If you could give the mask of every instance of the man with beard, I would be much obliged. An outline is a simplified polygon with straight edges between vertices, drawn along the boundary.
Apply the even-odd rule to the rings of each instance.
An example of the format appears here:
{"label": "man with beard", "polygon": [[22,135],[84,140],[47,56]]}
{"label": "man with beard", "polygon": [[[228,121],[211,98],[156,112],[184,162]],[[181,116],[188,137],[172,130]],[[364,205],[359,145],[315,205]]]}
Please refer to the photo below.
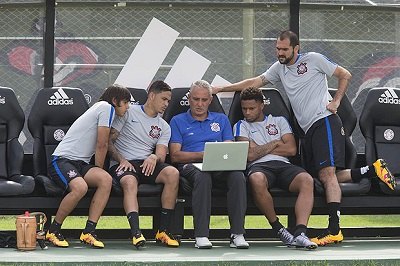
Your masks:
{"label": "man with beard", "polygon": [[[321,246],[342,241],[343,237],[339,224],[341,196],[340,182],[358,182],[361,178],[375,176],[374,167],[377,176],[392,189],[395,185],[393,177],[382,159],[378,159],[373,165],[351,170],[337,171],[345,168],[345,139],[343,126],[337,112],[342,98],[345,94],[351,75],[349,71],[328,59],[324,55],[314,52],[299,54],[299,38],[294,32],[284,31],[279,34],[276,43],[276,52],[278,60],[265,72],[257,77],[251,78],[226,86],[213,88],[213,93],[224,91],[240,91],[248,87],[259,88],[269,83],[282,82],[284,88],[294,112],[296,118],[300,126],[305,133],[305,152],[307,168],[312,175],[319,178],[325,189],[326,199],[328,207],[329,221],[328,228],[324,234],[311,240]],[[337,90],[333,100],[328,91],[327,76],[334,76],[338,81]]]}

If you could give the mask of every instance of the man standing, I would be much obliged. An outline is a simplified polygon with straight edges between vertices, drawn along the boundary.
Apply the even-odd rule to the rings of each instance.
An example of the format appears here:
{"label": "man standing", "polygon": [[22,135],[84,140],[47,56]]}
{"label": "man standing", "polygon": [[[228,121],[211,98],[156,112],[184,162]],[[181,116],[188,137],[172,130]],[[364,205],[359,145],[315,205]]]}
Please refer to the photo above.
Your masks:
{"label": "man standing", "polygon": [[[74,122],[61,142],[60,142],[52,155],[52,160],[48,168],[49,176],[59,185],[69,191],[65,196],[61,202],[54,219],[46,235],[46,239],[58,247],[68,247],[69,243],[64,238],[60,231],[63,222],[67,216],[71,213],[78,203],[86,193],[89,187],[96,188],[89,209],[89,214],[86,226],[81,235],[80,240],[85,243],[97,248],[103,248],[104,244],[98,239],[95,233],[95,229],[98,221],[107,203],[112,186],[112,178],[103,168],[104,162],[108,147],[108,142],[111,124],[115,115],[119,116],[123,116],[129,107],[130,94],[127,88],[115,85],[107,88],[98,102],[91,107]],[[89,164],[93,155],[95,155],[95,165]]]}
{"label": "man standing", "polygon": [[132,105],[124,117],[115,119],[112,125],[109,148],[112,159],[110,172],[116,184],[121,186],[124,194],[123,204],[131,228],[132,240],[133,245],[138,248],[144,245],[146,241],[141,232],[139,225],[139,208],[137,199],[138,185],[143,183],[152,184],[159,183],[164,185],[161,200],[162,207],[161,211],[160,226],[158,231],[155,237],[157,242],[160,242],[170,247],[179,247],[179,242],[170,234],[169,229],[175,206],[178,191],[179,179],[179,173],[177,169],[165,163],[165,159],[171,134],[170,126],[167,123],[160,115],[164,112],[168,105],[171,98],[171,89],[169,85],[162,81],[156,81],[150,85],[148,92],[148,99],[144,105]]}
{"label": "man standing", "polygon": [[[307,171],[318,177],[324,186],[328,208],[329,218],[328,228],[324,234],[311,240],[320,245],[341,242],[343,238],[339,224],[341,196],[341,190],[338,182],[344,179],[354,179],[347,175],[339,178],[336,174],[336,169],[343,169],[345,165],[345,141],[344,130],[339,116],[336,114],[342,98],[345,94],[351,75],[349,71],[333,62],[321,54],[312,52],[300,54],[298,36],[290,31],[282,31],[278,37],[276,43],[276,51],[278,59],[266,72],[257,77],[248,79],[223,87],[215,87],[212,92],[217,93],[221,91],[238,91],[250,87],[259,88],[269,83],[282,82],[283,86],[288,97],[298,123],[305,133],[305,153],[307,161]],[[380,179],[393,189],[394,179],[383,160],[379,159],[371,166],[366,167],[357,178],[364,174],[373,175],[373,167]],[[327,77],[334,76],[338,81],[337,91],[333,99],[328,92]]]}
{"label": "man standing", "polygon": [[177,163],[180,174],[184,177],[191,183],[193,188],[192,195],[192,206],[194,219],[195,243],[195,247],[202,249],[212,248],[212,244],[209,240],[209,226],[211,211],[211,189],[213,185],[218,186],[224,186],[228,188],[227,196],[229,220],[231,225],[231,234],[230,247],[237,248],[248,248],[249,246],[245,240],[243,234],[245,233],[244,224],[244,219],[247,205],[246,188],[246,180],[244,174],[239,171],[227,171],[205,172],[201,171],[191,164],[195,162],[202,162],[204,147],[206,142],[214,142],[233,141],[233,136],[231,126],[226,115],[207,111],[212,100],[211,86],[208,82],[200,80],[193,83],[191,86],[188,99],[190,108],[186,113],[179,114],[173,117],[170,123],[171,127],[170,155],[173,163]]}
{"label": "man standing", "polygon": [[[263,100],[263,94],[261,90],[257,88],[249,88],[242,91],[240,97],[242,111],[245,119],[237,122],[234,127],[234,135],[237,141],[249,141],[250,145],[248,153],[248,159],[249,163],[246,171],[252,191],[254,200],[256,205],[265,216],[273,228],[284,244],[291,246],[313,249],[317,248],[317,245],[309,240],[306,234],[308,220],[313,206],[313,178],[303,169],[290,163],[288,157],[296,155],[296,143],[289,124],[287,120],[283,117],[275,117],[271,115],[265,116],[263,112],[264,105]],[[298,197],[295,205],[296,223],[296,227],[294,231],[294,235],[287,231],[279,221],[274,210],[273,198],[268,190],[275,186],[291,192],[297,193]]]}

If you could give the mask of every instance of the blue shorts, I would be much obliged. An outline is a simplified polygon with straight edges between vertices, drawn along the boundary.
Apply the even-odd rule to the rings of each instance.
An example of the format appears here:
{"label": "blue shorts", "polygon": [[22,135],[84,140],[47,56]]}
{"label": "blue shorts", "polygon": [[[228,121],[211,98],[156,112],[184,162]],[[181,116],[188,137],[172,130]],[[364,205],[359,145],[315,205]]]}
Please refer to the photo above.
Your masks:
{"label": "blue shorts", "polygon": [[328,167],[335,167],[339,169],[345,169],[345,132],[340,117],[336,114],[334,114],[316,121],[307,132],[305,136],[304,150],[305,152],[305,158],[307,169],[313,176],[317,177],[319,170]]}
{"label": "blue shorts", "polygon": [[56,156],[52,156],[52,160],[48,167],[48,173],[52,180],[60,186],[65,189],[68,187],[69,182],[73,179],[77,177],[84,177],[91,168],[96,167],[95,165],[92,165],[80,160],[71,160],[64,158]]}

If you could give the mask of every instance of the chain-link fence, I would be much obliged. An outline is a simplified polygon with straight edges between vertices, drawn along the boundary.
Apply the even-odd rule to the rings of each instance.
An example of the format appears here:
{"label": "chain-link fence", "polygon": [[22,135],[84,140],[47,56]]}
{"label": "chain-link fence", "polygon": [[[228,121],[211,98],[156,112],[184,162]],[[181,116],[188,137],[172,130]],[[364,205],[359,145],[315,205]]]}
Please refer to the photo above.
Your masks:
{"label": "chain-link fence", "polygon": [[[271,4],[256,0],[244,0],[228,1],[218,0],[205,3],[201,1],[167,1],[176,4],[166,5],[157,0],[135,5],[135,1],[126,1],[119,5],[103,1],[59,1],[56,10],[54,85],[61,86],[79,87],[83,89],[89,100],[96,101],[103,88],[113,83],[152,19],[154,17],[179,32],[179,36],[153,79],[164,79],[185,45],[212,62],[203,78],[211,82],[216,74],[233,83],[246,77],[260,74],[276,60],[275,51],[275,40],[279,31],[289,28],[289,6],[285,0],[275,1]],[[400,87],[400,15],[398,7],[390,9],[381,7],[372,8],[362,5],[366,1],[356,1],[357,6],[340,6],[314,5],[305,0],[306,5],[300,7],[300,28],[301,50],[321,52],[334,61],[347,68],[353,73],[353,79],[349,88],[348,95],[359,116],[365,96],[365,89],[374,86],[387,86]],[[1,86],[12,87],[17,93],[21,106],[28,112],[32,96],[36,90],[42,86],[43,64],[43,49],[44,1],[37,1],[30,7],[26,4],[19,6],[22,1],[5,1],[14,4],[10,6],[5,5],[0,10],[0,74]],[[357,129],[353,139],[359,152],[364,150],[363,138]],[[336,87],[335,79],[329,81],[330,87]],[[27,142],[25,146],[26,151],[31,150]],[[385,0],[385,4],[392,4],[392,0]],[[332,1],[318,1],[322,3],[332,3]],[[343,1],[333,1],[339,4],[343,4]]]}

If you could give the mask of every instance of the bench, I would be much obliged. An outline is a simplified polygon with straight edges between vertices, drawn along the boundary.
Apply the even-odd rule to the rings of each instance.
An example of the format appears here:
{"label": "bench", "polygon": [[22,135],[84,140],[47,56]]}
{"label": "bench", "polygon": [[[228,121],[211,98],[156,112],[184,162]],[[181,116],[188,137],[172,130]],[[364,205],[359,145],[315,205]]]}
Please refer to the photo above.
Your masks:
{"label": "bench", "polygon": [[[343,197],[341,211],[341,215],[373,215],[400,214],[400,200],[394,195],[387,195],[370,193],[365,195]],[[0,204],[0,215],[16,215],[23,214],[25,210],[43,212],[47,215],[48,219],[55,215],[62,197],[50,197],[42,195],[29,195],[25,196],[1,197]],[[188,229],[184,228],[184,216],[192,215],[191,206],[191,196],[179,196],[175,211],[175,215],[171,231],[183,239],[188,239],[193,237],[193,229]],[[159,219],[160,198],[159,195],[143,195],[138,197],[141,216],[150,216],[154,219],[151,229],[144,229],[143,232],[146,238],[152,239],[158,227]],[[274,196],[275,208],[278,215],[286,215],[288,218],[288,227],[295,227],[295,221],[294,207],[296,199],[296,196],[276,191],[271,191]],[[392,236],[398,236],[400,227],[377,227],[365,228],[361,223],[358,228],[342,228],[345,236],[350,237],[356,236],[361,237]],[[121,196],[112,195],[109,200],[103,214],[105,216],[125,216],[123,208]],[[226,197],[217,194],[212,197],[212,215],[227,215]],[[275,236],[271,229],[262,229],[246,228],[246,237],[250,239],[259,239],[274,238]],[[99,235],[103,238],[128,238],[129,234],[129,229],[114,229],[112,230],[99,230]],[[324,196],[316,196],[314,200],[314,206],[312,214],[317,215],[327,215],[327,208]],[[90,204],[91,197],[87,196],[80,201],[76,208],[71,214],[71,216],[87,216],[87,212]],[[210,229],[210,238],[215,239],[227,238],[229,234],[229,229]],[[257,207],[256,207],[249,196],[248,202],[247,215],[261,215]],[[65,230],[65,237],[76,237],[79,233],[81,229],[74,230]],[[321,229],[315,229],[309,228],[309,235],[316,235],[321,233]]]}
{"label": "bench", "polygon": [[[0,196],[0,215],[21,215],[25,210],[34,211],[42,211],[50,218],[55,215],[62,197],[50,197],[41,187],[43,181],[40,177],[47,164],[35,165],[32,154],[25,154],[22,174],[35,176],[36,188],[34,192],[27,195],[15,196]],[[366,215],[400,214],[400,201],[397,195],[380,194],[371,191],[359,194],[349,194],[343,196],[341,211],[342,215],[355,215],[359,214]],[[160,188],[155,192],[148,193],[147,189],[154,190],[154,186],[148,188],[143,184],[139,189],[139,197],[140,215],[151,216],[153,220],[152,228],[143,230],[145,237],[149,239],[153,238],[159,221],[160,195]],[[185,239],[193,237],[193,230],[184,228],[184,216],[192,215],[191,208],[191,197],[181,188],[176,207],[172,232]],[[273,189],[275,208],[278,215],[286,215],[288,219],[288,227],[293,227],[295,223],[294,205],[296,200],[294,195]],[[347,236],[397,236],[400,228],[396,227],[384,228],[363,228],[361,224],[359,228],[343,228],[343,233]],[[125,216],[122,203],[122,196],[113,193],[102,215],[109,216]],[[221,193],[215,192],[212,198],[212,215],[227,215],[226,199]],[[275,237],[271,229],[257,229],[247,228],[247,238],[261,239]],[[324,195],[316,194],[312,214],[328,214]],[[129,229],[115,230],[99,230],[99,236],[106,238],[127,238]],[[91,195],[83,198],[71,215],[87,216]],[[229,234],[227,229],[210,229],[210,238],[226,238]],[[249,196],[247,215],[261,215]],[[50,139],[55,128],[46,126],[43,139]],[[65,234],[68,238],[73,235],[75,239],[80,229],[66,230]],[[51,140],[47,144],[51,147],[44,152],[51,153],[57,143]],[[366,157],[358,156],[357,165],[363,165]],[[310,229],[310,235],[318,234],[319,230]],[[49,92],[43,99],[48,99],[53,92]],[[78,101],[79,95],[75,95],[73,101]],[[39,153],[34,156],[42,156],[45,161],[45,155]],[[180,95],[176,97],[178,101],[184,96]],[[265,99],[272,102],[271,97]],[[62,126],[66,131],[68,126]]]}

